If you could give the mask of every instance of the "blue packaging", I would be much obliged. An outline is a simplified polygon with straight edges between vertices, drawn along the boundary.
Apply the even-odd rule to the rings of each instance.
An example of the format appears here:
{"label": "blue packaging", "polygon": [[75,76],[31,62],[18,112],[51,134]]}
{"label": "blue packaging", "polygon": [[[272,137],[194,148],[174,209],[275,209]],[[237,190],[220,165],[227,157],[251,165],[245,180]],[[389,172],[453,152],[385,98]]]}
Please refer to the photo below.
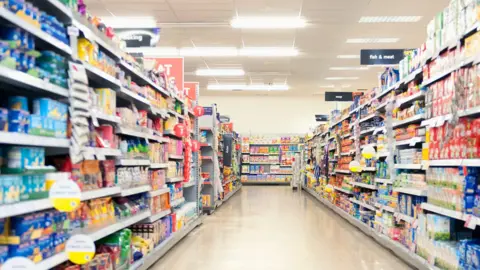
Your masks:
{"label": "blue packaging", "polygon": [[8,131],[8,109],[4,108],[0,108],[0,131]]}
{"label": "blue packaging", "polygon": [[53,244],[52,246],[53,237],[52,239],[50,236],[44,236],[37,240],[36,240],[38,247],[40,250],[42,254],[42,258],[45,259],[50,257],[54,255],[54,251],[52,248]]}
{"label": "blue packaging", "polygon": [[21,96],[12,96],[8,98],[8,108],[11,110],[20,110],[29,111],[28,108],[28,101],[27,97]]}
{"label": "blue packaging", "polygon": [[22,43],[22,37],[23,37],[22,33],[22,29],[17,27],[9,27],[3,26],[0,30],[0,39],[9,43],[10,48],[17,48],[21,47]]}
{"label": "blue packaging", "polygon": [[53,120],[54,125],[55,137],[60,138],[66,138],[67,136],[67,122],[58,120]]}
{"label": "blue packaging", "polygon": [[8,246],[0,246],[0,267],[6,262],[9,257],[8,256]]}
{"label": "blue packaging", "polygon": [[480,246],[475,244],[467,244],[466,251],[465,261],[465,265],[468,267],[472,267],[475,269],[480,269]]}
{"label": "blue packaging", "polygon": [[33,261],[35,256],[35,249],[37,248],[37,244],[33,241],[28,241],[30,242],[26,242],[19,244],[12,244],[8,245],[8,256],[11,257],[25,257]]}
{"label": "blue packaging", "polygon": [[475,204],[475,195],[464,195],[462,204],[464,212],[465,213],[471,214],[473,213],[473,209]]}
{"label": "blue packaging", "polygon": [[9,132],[14,132],[25,133],[25,131],[28,125],[27,126],[29,113],[23,110],[9,110],[8,113],[8,128]]}
{"label": "blue packaging", "polygon": [[3,204],[8,204],[18,202],[20,201],[20,194],[21,178],[20,176],[12,175],[0,175],[0,202]]}
{"label": "blue packaging", "polygon": [[42,98],[40,99],[35,99],[33,102],[33,113],[37,115],[39,115],[43,117],[47,117],[55,120],[59,120],[66,121],[67,119],[68,107],[67,105],[48,98]]}

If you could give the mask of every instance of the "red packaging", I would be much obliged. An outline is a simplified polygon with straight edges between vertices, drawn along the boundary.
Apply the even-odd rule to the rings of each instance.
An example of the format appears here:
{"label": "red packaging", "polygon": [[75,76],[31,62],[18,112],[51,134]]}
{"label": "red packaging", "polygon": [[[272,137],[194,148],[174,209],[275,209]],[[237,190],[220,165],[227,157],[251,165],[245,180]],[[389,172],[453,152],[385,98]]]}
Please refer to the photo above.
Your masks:
{"label": "red packaging", "polygon": [[460,159],[463,159],[467,158],[467,148],[468,142],[467,138],[464,137],[460,139],[459,148]]}
{"label": "red packaging", "polygon": [[138,122],[139,126],[143,127],[147,127],[147,120],[148,112],[145,110],[139,110],[138,113]]}
{"label": "red packaging", "polygon": [[111,187],[115,186],[115,161],[113,160],[106,160],[101,162],[101,167],[103,179],[103,186],[106,187]]}
{"label": "red packaging", "polygon": [[472,123],[471,128],[472,126],[472,136],[479,137],[480,137],[480,118],[478,118],[472,121]]}

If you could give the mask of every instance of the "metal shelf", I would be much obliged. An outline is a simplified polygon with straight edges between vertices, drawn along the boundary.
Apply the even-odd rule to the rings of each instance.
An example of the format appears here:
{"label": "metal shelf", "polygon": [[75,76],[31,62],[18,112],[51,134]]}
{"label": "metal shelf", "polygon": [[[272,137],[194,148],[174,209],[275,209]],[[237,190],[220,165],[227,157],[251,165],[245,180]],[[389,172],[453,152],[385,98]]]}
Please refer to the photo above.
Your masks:
{"label": "metal shelf", "polygon": [[152,223],[170,214],[171,212],[171,210],[169,209],[167,210],[161,211],[160,213],[154,214],[146,219],[145,220],[146,223]]}
{"label": "metal shelf", "polygon": [[425,119],[425,115],[423,114],[419,114],[412,117],[402,120],[398,121],[394,121],[392,124],[392,126],[393,128],[409,124],[413,123],[420,122],[424,119]]}
{"label": "metal shelf", "polygon": [[125,197],[141,193],[149,192],[151,190],[151,186],[149,185],[144,185],[140,186],[122,189],[120,195],[119,193],[119,197]]}
{"label": "metal shelf", "polygon": [[422,164],[395,164],[395,169],[403,169],[418,170],[422,170],[423,168]]}
{"label": "metal shelf", "polygon": [[350,191],[337,187],[334,186],[334,189],[340,192],[341,192],[352,195],[353,193]]}
{"label": "metal shelf", "polygon": [[69,90],[45,81],[41,79],[32,76],[26,73],[15,70],[2,66],[0,66],[0,80],[9,84],[14,85],[21,88],[40,92],[39,94],[55,95],[61,97],[69,97]]}
{"label": "metal shelf", "polygon": [[42,40],[50,45],[57,50],[62,52],[64,54],[71,55],[72,51],[70,45],[66,44],[45,32],[38,27],[33,26],[35,25],[29,23],[10,11],[3,7],[0,7],[0,18],[2,18],[33,35],[37,38]]}
{"label": "metal shelf", "polygon": [[171,204],[171,208],[173,208],[177,207],[185,202],[185,198],[183,197],[172,201]]}
{"label": "metal shelf", "polygon": [[223,198],[223,202],[225,202],[238,192],[241,188],[241,187],[242,186],[238,187],[233,191],[232,191]]}
{"label": "metal shelf", "polygon": [[461,166],[476,167],[480,167],[480,159],[447,159],[445,160],[433,160],[425,161],[429,164],[428,165],[433,167],[438,166]]}
{"label": "metal shelf", "polygon": [[179,182],[184,180],[184,177],[183,176],[179,176],[177,177],[168,177],[166,180],[167,183],[172,183]]}
{"label": "metal shelf", "polygon": [[376,211],[376,208],[373,206],[363,202],[359,201],[355,199],[351,198],[350,201],[363,207],[373,211]]}
{"label": "metal shelf", "polygon": [[111,75],[90,64],[86,62],[83,62],[83,66],[84,66],[86,71],[89,78],[90,79],[96,82],[105,86],[111,87],[113,89],[120,89],[121,87],[120,81]]}
{"label": "metal shelf", "polygon": [[151,163],[150,165],[150,169],[163,169],[168,168],[168,163]]}
{"label": "metal shelf", "polygon": [[421,207],[425,210],[436,213],[441,215],[450,217],[455,219],[460,220],[466,221],[467,219],[471,218],[471,222],[475,222],[475,224],[479,225],[480,223],[480,218],[476,217],[473,216],[469,214],[456,211],[443,208],[432,204],[427,203],[423,203],[422,202]]}
{"label": "metal shelf", "polygon": [[148,195],[150,196],[148,197],[154,197],[167,193],[171,192],[169,188],[162,188],[164,189],[153,190],[149,191]]}
{"label": "metal shelf", "polygon": [[40,136],[25,134],[24,133],[6,132],[0,131],[0,143],[3,144],[17,145],[36,146],[56,148],[70,148],[70,140],[68,139],[49,137]]}
{"label": "metal shelf", "polygon": [[393,184],[393,181],[389,179],[375,178],[375,182],[377,183],[388,184]]}
{"label": "metal shelf", "polygon": [[181,155],[177,155],[169,154],[169,159],[176,160],[183,160],[183,156]]}
{"label": "metal shelf", "polygon": [[119,166],[148,166],[150,165],[150,161],[149,160],[135,159],[120,159],[116,161],[116,165]]}
{"label": "metal shelf", "polygon": [[411,188],[393,188],[393,191],[396,192],[402,193],[419,196],[423,196],[426,197],[427,195],[427,190]]}
{"label": "metal shelf", "polygon": [[242,184],[247,185],[290,185],[290,182],[288,181],[242,181]]}
{"label": "metal shelf", "polygon": [[352,185],[355,186],[361,187],[373,190],[377,190],[377,187],[375,185],[362,183],[356,182],[352,182]]}
{"label": "metal shelf", "polygon": [[369,227],[364,223],[350,215],[344,211],[322,198],[321,198],[319,194],[308,188],[302,187],[305,191],[311,195],[324,205],[326,206],[343,218],[351,224],[356,227],[363,232],[368,236],[370,236],[380,244],[391,251],[408,264],[418,269],[423,270],[432,270],[434,266],[429,265],[426,261],[414,253],[410,251],[399,243],[377,232],[373,229]]}

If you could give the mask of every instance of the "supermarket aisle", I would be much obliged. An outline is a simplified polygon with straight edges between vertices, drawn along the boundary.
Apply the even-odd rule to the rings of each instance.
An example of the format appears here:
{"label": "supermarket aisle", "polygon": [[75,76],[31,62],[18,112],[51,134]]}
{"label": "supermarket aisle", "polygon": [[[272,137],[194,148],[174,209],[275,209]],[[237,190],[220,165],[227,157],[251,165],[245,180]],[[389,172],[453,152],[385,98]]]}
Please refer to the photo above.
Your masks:
{"label": "supermarket aisle", "polygon": [[289,187],[259,186],[246,186],[211,216],[206,217],[204,224],[187,237],[155,265],[150,269],[161,270],[286,270],[350,269],[375,270],[386,269],[393,270],[410,268],[400,260],[338,216],[320,204],[307,194],[299,192],[293,193]]}

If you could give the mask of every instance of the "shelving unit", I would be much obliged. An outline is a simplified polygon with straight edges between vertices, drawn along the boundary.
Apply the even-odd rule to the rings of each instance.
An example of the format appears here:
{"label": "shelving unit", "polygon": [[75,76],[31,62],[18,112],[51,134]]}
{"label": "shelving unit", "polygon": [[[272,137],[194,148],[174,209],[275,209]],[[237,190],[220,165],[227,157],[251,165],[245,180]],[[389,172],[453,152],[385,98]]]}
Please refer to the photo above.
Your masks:
{"label": "shelving unit", "polygon": [[[451,32],[461,29],[436,29],[448,32],[449,39],[432,46],[433,36],[429,36],[425,46],[415,51],[401,62],[398,71],[388,67],[381,76],[380,87],[363,93],[361,97],[354,97],[354,102],[348,109],[332,111],[329,125],[319,125],[309,140],[309,148],[320,163],[321,176],[316,178],[311,176],[303,186],[304,190],[362,231],[393,252],[413,267],[420,269],[444,269],[448,261],[449,268],[463,268],[458,250],[462,248],[456,234],[465,234],[467,239],[478,239],[479,210],[477,205],[466,202],[478,195],[476,188],[465,190],[452,183],[466,183],[471,180],[477,184],[479,174],[474,169],[480,167],[480,157],[476,150],[468,153],[469,146],[477,140],[478,134],[472,126],[477,122],[480,115],[480,105],[472,101],[476,94],[470,87],[476,80],[467,76],[478,69],[480,50],[470,42],[480,37],[478,21],[453,36]],[[443,238],[435,237],[436,224],[431,224],[433,220],[449,225]],[[360,162],[360,173],[351,172],[346,168],[350,161]],[[433,20],[429,26],[442,27],[453,22],[443,22],[439,25]],[[455,12],[455,1],[444,12]],[[472,240],[464,245],[476,248],[476,244]],[[455,15],[454,21],[465,16],[461,13]],[[351,195],[344,191],[353,185]],[[374,153],[363,152],[374,147]],[[369,162],[364,156],[374,156]],[[347,143],[349,138],[354,139],[353,143]],[[438,14],[437,19],[446,14]]]}
{"label": "shelving unit", "polygon": [[271,136],[267,137],[259,135],[260,136],[251,135],[251,136],[242,138],[242,168],[241,173],[242,183],[249,185],[289,185],[293,176],[292,159],[296,153],[300,153],[302,148],[302,141],[297,137]]}
{"label": "shelving unit", "polygon": [[[203,221],[200,204],[200,182],[199,156],[182,146],[182,153],[158,158],[162,154],[166,154],[166,145],[171,143],[171,130],[164,130],[164,120],[175,118],[180,123],[190,121],[189,136],[178,140],[198,139],[198,120],[192,113],[192,107],[198,104],[196,100],[185,100],[182,88],[180,95],[173,85],[162,86],[149,75],[140,70],[140,65],[131,65],[132,58],[120,50],[116,44],[79,14],[71,10],[58,0],[33,0],[33,6],[48,13],[66,26],[73,27],[68,30],[70,45],[56,38],[10,11],[6,5],[0,7],[0,24],[16,26],[32,36],[35,42],[35,49],[41,54],[47,51],[55,53],[58,59],[65,58],[67,81],[64,87],[54,84],[50,74],[44,79],[1,65],[0,70],[0,81],[7,86],[3,90],[5,100],[16,95],[26,99],[24,110],[46,123],[51,120],[51,134],[42,129],[43,136],[39,136],[30,129],[28,133],[0,131],[0,144],[42,149],[46,156],[52,156],[60,162],[68,159],[72,164],[57,164],[64,170],[73,170],[77,182],[82,189],[81,200],[85,202],[105,198],[120,204],[127,200],[133,208],[121,211],[124,218],[106,221],[98,220],[96,226],[70,231],[71,235],[85,234],[95,241],[137,224],[158,222],[173,215],[185,215],[179,210],[193,209],[194,217],[186,220],[183,228],[129,268],[134,269],[153,264],[187,234]],[[52,202],[42,194],[38,199],[20,200],[7,204],[0,205],[0,218],[8,218],[20,215],[27,215],[54,208]],[[67,122],[66,118],[59,119],[50,116],[49,109],[45,112],[46,116],[31,112],[28,107],[35,98],[49,98],[48,102],[66,108],[72,130],[64,130],[53,121]],[[101,64],[83,61],[78,54],[78,41],[83,38],[88,39],[90,43],[97,47],[104,58]],[[54,248],[56,254],[37,263],[37,269],[52,269],[69,260],[60,246]],[[190,177],[170,177],[171,161],[191,167]],[[135,107],[145,118],[131,126],[131,117],[117,116],[126,112],[117,112],[118,108],[130,108]],[[149,202],[159,196],[166,196],[172,208],[159,210]],[[99,106],[99,89],[108,89],[109,109]],[[52,174],[52,180],[60,181],[59,175],[51,165],[45,171]],[[159,120],[158,129],[147,128],[147,118],[153,121]],[[133,155],[133,141],[144,146]],[[113,138],[126,142],[123,148],[113,142]],[[143,90],[133,92],[131,82]],[[173,193],[184,192],[173,201]],[[150,87],[151,92],[143,91],[145,86]],[[112,133],[102,138],[107,129]],[[86,178],[93,183],[84,183],[84,173]],[[156,103],[160,99],[165,102],[160,105]],[[72,133],[71,138],[66,137],[65,133]],[[73,177],[63,175],[62,180]],[[142,202],[134,201],[141,196]],[[35,239],[29,239],[36,246]],[[42,169],[36,174],[43,175]],[[93,127],[96,134],[90,133]],[[25,168],[25,174],[31,168]],[[196,97],[200,96],[197,88]],[[157,178],[151,176],[158,173]]]}

